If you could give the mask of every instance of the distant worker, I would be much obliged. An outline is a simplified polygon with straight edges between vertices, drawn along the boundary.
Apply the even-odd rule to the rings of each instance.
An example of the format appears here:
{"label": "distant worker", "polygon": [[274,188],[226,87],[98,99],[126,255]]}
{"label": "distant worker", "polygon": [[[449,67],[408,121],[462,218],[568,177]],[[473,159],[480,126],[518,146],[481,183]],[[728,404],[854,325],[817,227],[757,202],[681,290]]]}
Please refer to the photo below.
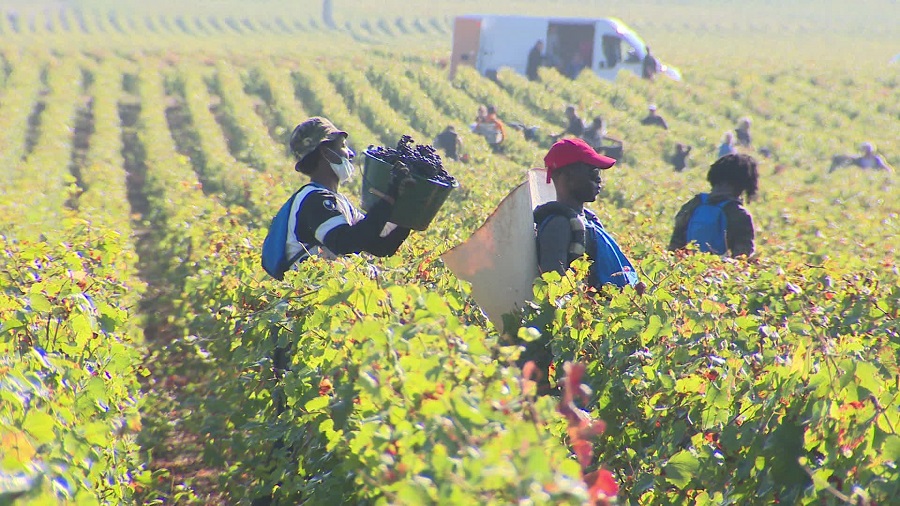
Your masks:
{"label": "distant worker", "polygon": [[586,127],[582,135],[582,139],[597,152],[613,158],[617,158],[622,156],[624,148],[624,141],[611,137],[607,134],[606,121],[600,116],[595,117],[590,125]]}
{"label": "distant worker", "polygon": [[553,25],[548,28],[546,44],[545,59],[548,65],[556,67],[562,73],[561,62],[561,45],[559,32],[557,26]]}
{"label": "distant worker", "polygon": [[853,159],[853,164],[861,168],[868,169],[876,169],[885,170],[889,172],[893,172],[893,168],[886,162],[882,156],[875,154],[875,146],[869,142],[865,142],[861,146],[862,155]]}
{"label": "distant worker", "polygon": [[718,159],[712,164],[707,176],[712,190],[708,193],[701,193],[682,206],[675,218],[675,226],[668,246],[669,250],[681,249],[691,242],[696,243],[700,251],[723,255],[730,252],[731,256],[752,256],[755,251],[755,232],[751,215],[744,207],[740,195],[745,194],[750,201],[754,198],[758,190],[758,176],[757,163],[751,156],[744,154],[728,154]]}
{"label": "distant worker", "polygon": [[506,137],[505,128],[503,123],[499,118],[495,106],[491,105],[486,108],[486,115],[475,127],[475,133],[483,136],[494,153],[502,152],[503,147],[503,143]]}
{"label": "distant worker", "polygon": [[659,62],[654,55],[652,55],[649,45],[646,48],[646,54],[642,63],[642,77],[649,80],[653,80],[655,75],[659,72]]}
{"label": "distant worker", "polygon": [[668,126],[667,123],[663,117],[657,113],[657,106],[651,103],[648,107],[648,115],[641,120],[641,124],[647,126],[657,126],[661,127],[666,130],[668,130]]}
{"label": "distant worker", "polygon": [[448,125],[441,133],[436,136],[432,144],[436,149],[440,149],[444,151],[447,158],[454,160],[458,160],[462,149],[462,143],[460,138],[453,125]]}
{"label": "distant worker", "polygon": [[543,52],[544,48],[544,44],[542,40],[537,40],[535,44],[530,51],[528,55],[526,67],[526,75],[530,81],[540,81],[538,70],[544,61],[544,56]]}
{"label": "distant worker", "polygon": [[718,158],[730,154],[736,154],[737,150],[735,146],[734,133],[730,131],[724,133],[722,142],[718,149]]}
{"label": "distant worker", "polygon": [[566,75],[572,79],[576,79],[583,69],[587,68],[587,65],[583,56],[580,52],[576,51],[571,56],[569,62],[566,67]]}
{"label": "distant worker", "polygon": [[470,124],[470,129],[473,133],[476,132],[478,125],[486,120],[487,116],[487,107],[482,104],[477,107],[475,119],[474,117],[474,122]]}
{"label": "distant worker", "polygon": [[478,106],[476,112],[475,123],[473,123],[473,128],[478,123],[484,121],[487,116],[487,106],[482,104]]}
{"label": "distant worker", "polygon": [[751,121],[749,117],[740,118],[738,125],[735,130],[737,145],[744,147],[752,147],[752,140],[750,132]]}
{"label": "distant worker", "polygon": [[598,116],[593,119],[591,124],[585,128],[581,138],[594,149],[597,150],[602,146],[605,139],[607,129],[604,119],[600,116]]}
{"label": "distant worker", "polygon": [[678,142],[675,147],[675,152],[670,159],[675,172],[681,172],[687,168],[687,160],[692,149],[692,147]]}
{"label": "distant worker", "polygon": [[872,169],[883,170],[892,173],[894,170],[881,155],[876,154],[875,146],[870,142],[863,142],[860,147],[862,153],[860,156],[842,155],[835,155],[832,159],[832,164],[828,172],[832,172],[838,168],[847,165],[853,165],[865,169]]}
{"label": "distant worker", "polygon": [[568,105],[565,110],[565,113],[567,125],[565,130],[558,134],[551,136],[554,141],[562,137],[569,135],[579,137],[583,134],[585,127],[583,120],[578,115],[576,109],[573,105]]}

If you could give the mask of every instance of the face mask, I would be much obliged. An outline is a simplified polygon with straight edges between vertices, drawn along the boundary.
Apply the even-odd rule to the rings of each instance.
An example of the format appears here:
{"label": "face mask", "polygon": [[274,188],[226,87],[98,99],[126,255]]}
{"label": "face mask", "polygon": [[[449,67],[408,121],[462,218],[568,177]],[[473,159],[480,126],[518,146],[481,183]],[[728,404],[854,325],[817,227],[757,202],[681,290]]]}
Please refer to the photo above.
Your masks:
{"label": "face mask", "polygon": [[[339,163],[335,163],[329,162],[332,169],[338,178],[339,182],[343,183],[349,180],[353,176],[355,169],[351,161],[347,157],[340,156],[341,162]],[[333,150],[329,150],[336,155],[338,155]]]}

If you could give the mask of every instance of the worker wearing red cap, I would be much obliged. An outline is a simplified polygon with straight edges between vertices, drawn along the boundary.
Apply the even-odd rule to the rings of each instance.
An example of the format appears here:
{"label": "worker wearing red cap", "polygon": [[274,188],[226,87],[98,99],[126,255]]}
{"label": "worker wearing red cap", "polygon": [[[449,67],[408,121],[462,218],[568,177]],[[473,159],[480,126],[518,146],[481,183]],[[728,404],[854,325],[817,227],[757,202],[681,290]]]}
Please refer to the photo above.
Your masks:
{"label": "worker wearing red cap", "polygon": [[541,272],[556,271],[563,274],[573,260],[587,254],[592,261],[590,272],[590,284],[598,288],[606,283],[620,287],[638,284],[638,277],[631,263],[625,256],[614,239],[606,231],[594,213],[584,208],[584,203],[595,201],[601,187],[601,171],[612,167],[617,160],[599,154],[580,138],[566,138],[554,143],[544,159],[547,170],[547,183],[552,182],[556,190],[557,200],[541,205],[534,210],[534,219],[537,229],[538,261]]}

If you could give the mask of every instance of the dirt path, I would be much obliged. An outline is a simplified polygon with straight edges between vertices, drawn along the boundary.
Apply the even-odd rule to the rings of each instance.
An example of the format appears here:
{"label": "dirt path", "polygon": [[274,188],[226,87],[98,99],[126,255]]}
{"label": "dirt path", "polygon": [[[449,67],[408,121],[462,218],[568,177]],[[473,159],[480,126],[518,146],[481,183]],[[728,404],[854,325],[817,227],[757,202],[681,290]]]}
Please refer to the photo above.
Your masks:
{"label": "dirt path", "polygon": [[69,166],[69,171],[75,179],[75,183],[80,190],[71,195],[66,204],[71,209],[77,209],[78,203],[78,197],[85,187],[82,177],[82,170],[85,165],[94,129],[93,100],[89,97],[86,97],[83,104],[79,106],[76,112],[76,116],[71,144],[72,148]]}
{"label": "dirt path", "polygon": [[121,102],[119,106],[128,195],[132,213],[136,250],[139,257],[139,275],[148,286],[139,309],[144,318],[144,337],[148,351],[145,364],[153,374],[143,380],[143,390],[146,396],[142,431],[138,440],[147,456],[153,476],[153,487],[140,492],[135,501],[140,504],[152,502],[167,504],[227,504],[218,481],[221,470],[203,461],[205,436],[196,424],[187,423],[201,404],[207,383],[204,379],[207,368],[183,343],[184,330],[170,323],[170,318],[176,314],[172,299],[179,293],[179,287],[173,286],[166,266],[167,252],[161,249],[161,225],[150,221],[150,201],[145,189],[147,169],[145,150],[137,134],[141,110],[141,104],[133,98]]}
{"label": "dirt path", "polygon": [[[37,145],[42,117],[43,112],[46,108],[46,103],[42,98],[35,103],[31,112],[27,120],[27,128],[24,154],[23,159],[32,153]],[[40,92],[41,97],[45,96],[48,90],[44,89]]]}

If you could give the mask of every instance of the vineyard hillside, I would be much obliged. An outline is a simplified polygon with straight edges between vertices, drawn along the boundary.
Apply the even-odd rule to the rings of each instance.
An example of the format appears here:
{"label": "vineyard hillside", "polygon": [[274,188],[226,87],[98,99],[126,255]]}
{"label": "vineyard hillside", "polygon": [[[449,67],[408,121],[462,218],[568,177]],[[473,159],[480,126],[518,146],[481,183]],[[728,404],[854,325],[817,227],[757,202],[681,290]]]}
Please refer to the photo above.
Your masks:
{"label": "vineyard hillside", "polygon": [[[346,0],[173,2],[5,0],[0,12],[0,504],[893,504],[900,495],[900,182],[896,173],[835,165],[870,141],[889,165],[900,168],[900,65],[889,61],[900,49],[900,8],[895,1],[600,1]],[[591,207],[634,263],[647,291],[586,288],[586,263],[578,260],[565,276],[550,272],[534,282],[533,300],[500,333],[473,299],[471,286],[450,272],[440,255],[469,238],[547,152],[570,104],[587,120],[601,115],[625,149]],[[459,182],[427,230],[415,231],[392,258],[351,255],[332,261],[312,257],[277,282],[260,267],[260,248],[273,215],[307,179],[295,171],[287,140],[296,123],[317,114],[333,120],[358,154],[370,146],[395,146],[402,135],[427,145],[450,124],[457,127],[465,156],[443,164]],[[617,17],[636,30],[661,59],[681,70],[682,81],[624,75],[610,82],[585,71],[573,80],[546,66],[536,82],[505,68],[490,80],[467,66],[449,75],[454,17],[474,13]],[[759,160],[760,194],[747,204],[756,228],[756,254],[748,260],[665,250],[681,205],[709,186],[705,177],[725,134],[743,118],[752,119],[753,145],[738,148]],[[504,151],[496,152],[468,128],[480,104],[494,105],[505,123],[534,127],[535,140],[510,127]],[[516,366],[522,342],[550,336],[552,395],[539,395],[534,369]],[[675,172],[669,159],[678,143],[693,146],[686,171]],[[667,120],[666,130],[640,123],[652,103]],[[356,203],[362,187],[359,175],[341,188]],[[287,355],[287,369],[273,367]]]}

